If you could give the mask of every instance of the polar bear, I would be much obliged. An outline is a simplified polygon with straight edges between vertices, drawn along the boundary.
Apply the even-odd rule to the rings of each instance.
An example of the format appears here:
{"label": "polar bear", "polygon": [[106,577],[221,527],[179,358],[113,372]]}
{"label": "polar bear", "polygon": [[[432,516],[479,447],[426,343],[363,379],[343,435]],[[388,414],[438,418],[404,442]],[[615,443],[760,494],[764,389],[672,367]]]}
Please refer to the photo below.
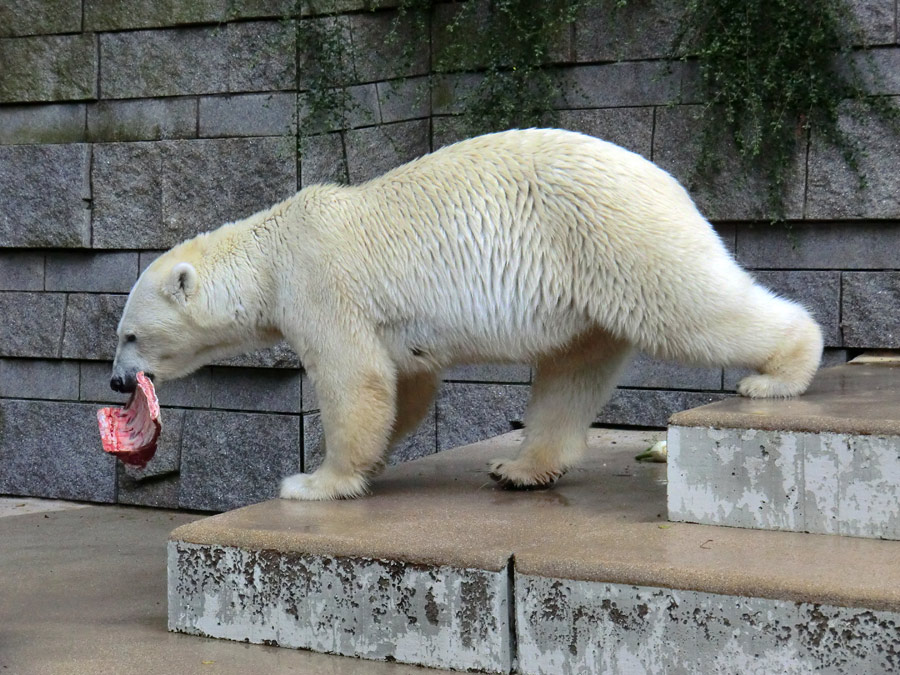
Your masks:
{"label": "polar bear", "polygon": [[152,373],[158,381],[180,377],[214,360],[286,340],[298,354],[317,390],[327,449],[323,465],[313,473],[288,476],[281,485],[281,497],[314,500],[361,496],[392,443],[416,427],[434,399],[440,371],[453,364],[477,362],[529,362],[537,372],[525,418],[525,440],[517,457],[491,463],[490,476],[508,488],[538,488],[552,485],[584,453],[588,427],[608,398],[633,350],[692,364],[754,367],[759,372],[740,381],[739,393],[752,397],[790,397],[804,392],[817,369],[823,345],[820,329],[804,308],[761,287],[734,260],[677,180],[640,156],[608,142],[574,132],[531,129],[490,134],[448,146],[358,186],[313,185],[269,209],[184,242],[154,261],[138,279],[122,312],[111,386],[120,391],[132,390],[137,371]]}

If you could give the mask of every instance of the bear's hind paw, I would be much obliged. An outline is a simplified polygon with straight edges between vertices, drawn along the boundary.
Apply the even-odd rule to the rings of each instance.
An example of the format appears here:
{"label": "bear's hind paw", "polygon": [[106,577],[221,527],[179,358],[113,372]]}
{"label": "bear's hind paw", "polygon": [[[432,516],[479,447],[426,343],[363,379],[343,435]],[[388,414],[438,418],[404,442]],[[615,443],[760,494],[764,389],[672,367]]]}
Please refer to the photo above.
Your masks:
{"label": "bear's hind paw", "polygon": [[368,492],[365,476],[341,477],[320,470],[310,474],[295,474],[282,480],[280,490],[280,498],[308,501],[322,501],[338,499],[353,499]]}
{"label": "bear's hind paw", "polygon": [[498,460],[490,463],[490,469],[489,476],[502,488],[512,490],[542,490],[551,488],[561,476],[565,474],[565,470],[541,470],[537,471],[526,467],[516,460]]}

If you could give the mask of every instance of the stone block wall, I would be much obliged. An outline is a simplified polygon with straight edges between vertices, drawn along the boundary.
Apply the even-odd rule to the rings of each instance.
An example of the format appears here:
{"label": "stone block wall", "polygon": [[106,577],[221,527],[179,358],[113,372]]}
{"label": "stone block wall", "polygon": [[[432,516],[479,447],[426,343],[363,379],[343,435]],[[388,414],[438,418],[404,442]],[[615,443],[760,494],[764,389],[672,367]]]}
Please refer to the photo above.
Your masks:
{"label": "stone block wall", "polygon": [[[304,3],[304,17],[285,20],[294,0],[174,0],[164,3],[111,0],[23,0],[0,6],[0,493],[208,510],[227,509],[274,495],[280,476],[319,465],[321,428],[316,399],[296,356],[285,346],[218,363],[160,389],[165,426],[159,456],[143,471],[126,470],[101,452],[94,413],[101,404],[123,400],[107,387],[118,316],[137,276],[160,251],[199,232],[245,216],[322,179],[357,183],[460,137],[458,93],[471,86],[477,75],[446,76],[428,98],[417,95],[442,29],[445,6],[435,10],[428,39],[418,43],[411,60],[397,58],[399,47],[386,40],[395,14],[387,1],[375,12],[355,0]],[[825,328],[827,363],[843,362],[858,349],[900,347],[897,313],[900,287],[900,145],[878,122],[846,114],[842,124],[866,145],[867,189],[814,134],[798,152],[788,199],[789,227],[767,225],[763,183],[727,172],[712,185],[693,185],[700,99],[692,65],[662,61],[676,22],[668,2],[631,3],[614,17],[602,9],[587,10],[554,51],[566,89],[559,102],[559,125],[612,140],[653,160],[684,181],[737,258],[767,285],[810,306]],[[506,432],[522,420],[532,374],[528,365],[484,365],[452,369],[423,426],[397,449],[394,462]],[[731,395],[741,373],[663,363],[638,356],[598,423],[662,427],[670,413]],[[298,38],[297,21],[337,21],[347,42],[348,65],[358,81],[351,91],[357,106],[345,129],[327,129],[298,143],[310,129],[306,91],[317,58]],[[857,12],[880,72],[877,94],[900,100],[900,46],[896,0],[856,0]]]}

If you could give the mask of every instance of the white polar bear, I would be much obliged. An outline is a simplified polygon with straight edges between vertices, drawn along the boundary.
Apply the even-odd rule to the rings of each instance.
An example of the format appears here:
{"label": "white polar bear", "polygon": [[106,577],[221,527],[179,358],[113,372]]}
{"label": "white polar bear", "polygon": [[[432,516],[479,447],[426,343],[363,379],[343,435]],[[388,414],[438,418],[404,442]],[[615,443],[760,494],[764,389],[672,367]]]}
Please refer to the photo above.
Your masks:
{"label": "white polar bear", "polygon": [[140,369],[161,380],[180,377],[214,360],[286,339],[300,357],[317,390],[327,445],[325,461],[315,473],[286,477],[280,495],[290,499],[326,499],[361,495],[393,443],[416,426],[433,401],[441,369],[462,362],[530,362],[537,370],[525,421],[525,441],[516,459],[494,461],[490,475],[506,487],[531,488],[551,485],[584,452],[588,427],[607,399],[633,349],[693,364],[753,367],[760,372],[740,381],[739,392],[750,397],[786,397],[803,393],[817,369],[822,349],[821,331],[804,308],[761,287],[737,265],[683,188],[667,173],[636,154],[595,138],[559,130],[517,130],[482,136],[441,149],[359,186],[314,185],[265,211],[180,244],[151,264],[134,286],[120,321],[112,387],[130,391]]}

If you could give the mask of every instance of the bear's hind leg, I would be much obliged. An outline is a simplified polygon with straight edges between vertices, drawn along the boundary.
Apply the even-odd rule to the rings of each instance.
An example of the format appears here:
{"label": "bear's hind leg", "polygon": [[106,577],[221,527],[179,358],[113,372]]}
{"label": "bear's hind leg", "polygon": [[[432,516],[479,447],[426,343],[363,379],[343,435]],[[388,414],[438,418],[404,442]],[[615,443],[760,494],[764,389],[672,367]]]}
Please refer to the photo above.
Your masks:
{"label": "bear's hind leg", "polygon": [[586,447],[589,426],[608,399],[632,351],[631,346],[604,333],[595,333],[578,341],[562,353],[545,356],[537,364],[536,375],[525,420],[525,439],[518,455],[513,459],[499,459],[490,463],[490,477],[504,487],[514,489],[540,489],[549,487],[569,468],[579,460]]}

